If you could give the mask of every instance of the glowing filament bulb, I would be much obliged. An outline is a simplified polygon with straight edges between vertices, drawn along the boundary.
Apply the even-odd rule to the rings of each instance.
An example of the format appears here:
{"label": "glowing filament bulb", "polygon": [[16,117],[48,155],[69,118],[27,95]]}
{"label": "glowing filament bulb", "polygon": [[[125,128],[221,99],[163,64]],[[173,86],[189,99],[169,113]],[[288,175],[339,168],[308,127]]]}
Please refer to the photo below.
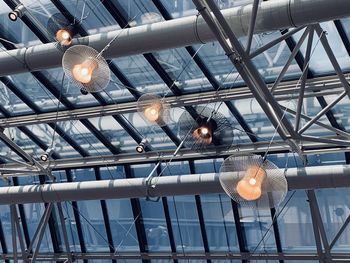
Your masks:
{"label": "glowing filament bulb", "polygon": [[264,181],[266,177],[266,172],[262,167],[255,165],[253,165],[247,169],[245,176],[239,181],[236,187],[236,189],[239,195],[244,199],[248,201],[252,201],[256,200],[260,198],[262,194],[262,190],[261,188]]}
{"label": "glowing filament bulb", "polygon": [[72,72],[74,79],[84,84],[87,84],[91,82],[93,73],[94,71],[97,67],[97,63],[92,59],[88,59],[86,60],[80,64],[74,65]]}
{"label": "glowing filament bulb", "polygon": [[212,141],[212,134],[210,128],[209,128],[206,126],[202,126],[194,130],[192,134],[193,138],[201,143],[210,145]]}
{"label": "glowing filament bulb", "polygon": [[161,113],[162,106],[161,103],[155,103],[151,105],[144,110],[144,115],[147,120],[151,122],[155,122],[159,120]]}
{"label": "glowing filament bulb", "polygon": [[56,32],[56,38],[58,42],[60,42],[61,45],[66,46],[70,45],[72,42],[72,37],[71,32],[65,29],[61,29]]}

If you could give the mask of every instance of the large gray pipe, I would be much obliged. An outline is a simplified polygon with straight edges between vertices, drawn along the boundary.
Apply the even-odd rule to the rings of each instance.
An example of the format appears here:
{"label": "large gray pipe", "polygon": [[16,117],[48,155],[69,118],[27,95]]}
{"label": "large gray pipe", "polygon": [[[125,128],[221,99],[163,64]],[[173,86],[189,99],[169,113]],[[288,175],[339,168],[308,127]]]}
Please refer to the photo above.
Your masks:
{"label": "large gray pipe", "polygon": [[[87,37],[75,39],[74,44],[87,44],[99,51],[103,49],[115,36],[118,36],[107,51],[103,55],[107,59],[144,53],[208,42],[215,40],[214,36],[202,17],[192,16],[135,27],[128,29],[114,31],[107,33],[98,34]],[[294,27],[318,22],[322,22],[345,17],[350,15],[350,0],[275,0],[261,3],[256,21],[255,33],[259,33]],[[50,43],[32,47],[9,51],[0,53],[0,76],[9,75],[17,73],[32,71],[57,67],[61,66],[61,61],[64,51],[58,47],[56,43]],[[228,9],[223,11],[225,17],[235,33],[238,37],[246,34],[248,30],[252,7],[251,5]]]}
{"label": "large gray pipe", "polygon": [[[164,196],[189,195],[215,193],[222,193],[223,191],[220,184],[218,174],[208,174],[185,175],[179,176],[166,176],[158,178],[153,178],[151,182],[156,187],[149,187],[145,178],[108,180],[84,182],[63,183],[59,183],[47,185],[34,185],[3,187],[0,188],[0,205],[8,204],[67,201],[133,198]],[[320,166],[318,167],[310,167],[303,169],[289,169],[286,173],[289,190],[349,187],[350,185],[350,166]]]}

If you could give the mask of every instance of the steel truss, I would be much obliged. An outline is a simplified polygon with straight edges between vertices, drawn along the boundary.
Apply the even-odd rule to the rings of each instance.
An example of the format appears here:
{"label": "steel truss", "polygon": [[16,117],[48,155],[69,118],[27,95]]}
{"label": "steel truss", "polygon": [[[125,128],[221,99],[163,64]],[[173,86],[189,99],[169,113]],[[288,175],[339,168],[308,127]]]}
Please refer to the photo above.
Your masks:
{"label": "steel truss", "polygon": [[[174,160],[190,160],[248,153],[265,153],[268,148],[271,153],[288,153],[290,148],[302,157],[312,153],[342,152],[350,150],[350,134],[343,130],[320,122],[320,118],[331,112],[332,108],[343,98],[349,95],[350,87],[329,45],[326,34],[319,25],[313,25],[306,28],[301,38],[292,50],[292,54],[273,85],[267,86],[252,63],[251,59],[303,29],[297,28],[255,51],[251,52],[252,39],[258,10],[259,0],[254,0],[248,33],[248,40],[245,48],[241,47],[236,37],[212,0],[194,0],[198,9],[247,84],[247,88],[234,89],[173,97],[169,98],[172,107],[190,106],[212,102],[225,101],[255,97],[284,141],[276,142],[269,146],[268,142],[260,142],[238,145],[240,152],[235,149],[221,151],[220,147],[205,154],[186,149],[180,150],[176,156],[170,151],[155,152],[151,151],[136,157],[134,154],[121,154],[106,141],[102,135],[97,136],[115,155],[92,157],[83,154],[83,158],[55,160],[51,162],[51,168],[55,170],[137,163],[144,163]],[[142,260],[161,259],[185,260],[194,259],[212,260],[216,259],[259,260],[319,260],[326,263],[335,260],[342,262],[350,260],[350,253],[332,253],[332,249],[350,222],[350,215],[331,243],[327,240],[315,193],[310,190],[308,194],[317,249],[317,253],[292,254],[276,253],[252,254],[246,251],[242,233],[240,243],[242,253],[211,253],[206,245],[205,253],[176,253],[174,247],[172,253],[147,253],[144,243],[140,245],[141,253],[86,253],[80,226],[78,230],[82,252],[71,252],[61,204],[57,202],[57,208],[62,230],[65,252],[59,253],[40,253],[40,244],[52,213],[53,203],[48,204],[35,234],[27,247],[21,230],[16,207],[11,205],[12,242],[14,250],[12,254],[3,249],[2,260],[9,260],[30,262],[51,260],[69,262],[79,259],[85,260],[94,259],[138,259]],[[136,103],[125,103],[117,105],[109,105],[96,95],[102,106],[85,109],[76,109],[66,101],[69,110],[56,113],[41,113],[35,110],[39,114],[24,116],[1,118],[0,123],[1,128],[14,127],[58,121],[83,120],[95,117],[136,112]],[[308,64],[310,60],[314,32],[316,32],[337,74],[337,78],[331,77],[307,81]],[[3,176],[38,174],[50,174],[45,168],[0,132],[0,138],[28,163],[10,163],[0,168],[0,172]],[[299,84],[297,81],[280,83],[304,41],[307,41],[307,50],[302,69],[305,71]],[[314,117],[302,114],[304,98],[337,94],[339,96]],[[334,132],[335,136],[330,138],[321,138],[304,135],[314,124]],[[46,31],[39,22],[32,18],[25,17],[27,23],[31,24],[31,28],[46,42],[53,41],[52,37],[45,35]],[[298,99],[297,111],[281,106],[278,101]],[[56,94],[55,87],[37,72],[36,77]],[[143,227],[139,221],[139,241],[146,241]],[[294,125],[285,118],[285,114],[296,115]],[[126,125],[135,141],[139,141],[138,135],[131,131],[133,127]],[[133,205],[134,218],[140,209],[137,201]],[[201,232],[205,234],[204,221],[201,217]],[[21,253],[17,252],[17,243],[16,234],[20,243]],[[200,198],[196,198],[197,209],[200,214]],[[108,222],[108,214],[104,205],[104,220]],[[30,164],[36,164],[41,172],[37,173],[36,167],[30,168]],[[236,224],[239,223],[238,209],[236,208]],[[123,123],[122,119],[116,120]]]}

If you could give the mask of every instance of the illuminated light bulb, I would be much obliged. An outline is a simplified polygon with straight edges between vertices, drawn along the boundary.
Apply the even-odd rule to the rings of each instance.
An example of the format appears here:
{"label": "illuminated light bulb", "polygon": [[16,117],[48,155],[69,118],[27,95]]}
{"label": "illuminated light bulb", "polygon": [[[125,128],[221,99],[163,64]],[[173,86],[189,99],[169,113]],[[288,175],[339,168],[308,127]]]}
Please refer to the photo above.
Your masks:
{"label": "illuminated light bulb", "polygon": [[205,136],[206,135],[209,133],[209,129],[206,127],[202,127],[204,128],[201,128],[199,132],[203,135]]}
{"label": "illuminated light bulb", "polygon": [[144,115],[147,120],[151,122],[155,122],[159,120],[161,113],[162,107],[161,103],[155,103],[145,109],[144,111]]}
{"label": "illuminated light bulb", "polygon": [[72,42],[72,36],[71,32],[65,29],[61,29],[56,32],[56,38],[58,42],[60,42],[61,45],[66,46],[70,45]]}
{"label": "illuminated light bulb", "polygon": [[88,59],[83,62],[83,63],[75,65],[73,68],[72,72],[74,79],[84,84],[87,84],[91,82],[92,78],[93,71],[97,68],[97,63],[92,59]]}
{"label": "illuminated light bulb", "polygon": [[16,21],[18,16],[16,12],[10,12],[8,15],[9,19],[12,21]]}
{"label": "illuminated light bulb", "polygon": [[247,169],[245,176],[239,181],[236,187],[236,189],[239,195],[244,199],[248,201],[252,201],[256,200],[260,198],[262,194],[262,190],[261,188],[262,184],[266,178],[266,171],[262,168],[260,166],[254,165]]}
{"label": "illuminated light bulb", "polygon": [[212,133],[209,127],[205,126],[201,126],[193,131],[192,135],[194,139],[202,143],[210,145],[212,141]]}

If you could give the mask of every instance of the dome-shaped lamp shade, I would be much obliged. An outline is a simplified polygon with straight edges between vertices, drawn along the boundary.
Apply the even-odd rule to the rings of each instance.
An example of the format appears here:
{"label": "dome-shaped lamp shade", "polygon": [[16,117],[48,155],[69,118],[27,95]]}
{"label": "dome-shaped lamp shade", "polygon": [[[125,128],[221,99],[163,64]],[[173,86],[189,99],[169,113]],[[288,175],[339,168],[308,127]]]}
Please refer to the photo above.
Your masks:
{"label": "dome-shaped lamp shade", "polygon": [[109,82],[110,78],[110,71],[107,63],[103,57],[94,49],[90,47],[82,45],[76,45],[68,48],[64,54],[62,61],[63,68],[66,75],[79,89],[92,93],[101,91],[106,88]]}
{"label": "dome-shaped lamp shade", "polygon": [[138,111],[141,115],[145,121],[151,124],[157,124],[160,126],[164,126],[168,124],[170,120],[170,105],[163,99],[158,95],[154,94],[143,94],[139,99],[137,104],[138,110]]}
{"label": "dome-shaped lamp shade", "polygon": [[246,156],[231,156],[225,160],[220,169],[219,177],[221,185],[228,196],[238,203],[243,206],[251,207],[259,209],[263,209],[272,208],[278,206],[284,199],[288,190],[287,181],[282,170],[278,169],[272,162],[265,160],[261,156],[250,155]]}
{"label": "dome-shaped lamp shade", "polygon": [[232,146],[233,138],[233,130],[230,122],[224,115],[217,111],[211,108],[207,107],[198,106],[194,108],[196,111],[191,113],[185,110],[181,115],[178,122],[178,126],[180,138],[184,141],[184,145],[188,148],[191,148],[195,150],[201,150],[219,147],[224,150]]}

